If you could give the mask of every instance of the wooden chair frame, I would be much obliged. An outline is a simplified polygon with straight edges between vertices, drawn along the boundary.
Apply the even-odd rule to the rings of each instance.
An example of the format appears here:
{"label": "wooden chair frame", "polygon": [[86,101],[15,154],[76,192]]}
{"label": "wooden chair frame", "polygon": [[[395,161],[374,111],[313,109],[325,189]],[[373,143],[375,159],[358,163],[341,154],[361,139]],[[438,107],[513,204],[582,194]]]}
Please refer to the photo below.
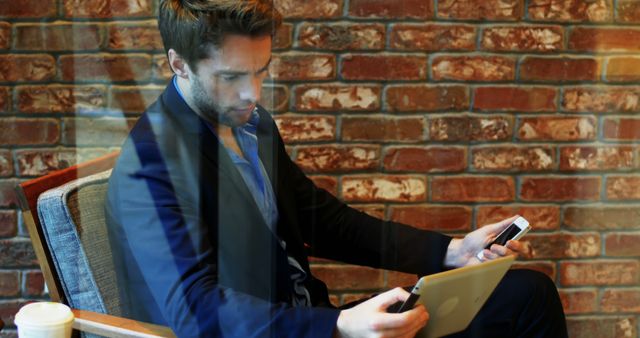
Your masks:
{"label": "wooden chair frame", "polygon": [[[41,177],[21,183],[16,188],[19,203],[22,211],[23,219],[29,233],[33,247],[45,280],[52,301],[68,304],[66,299],[50,253],[48,248],[42,227],[38,217],[37,206],[37,199],[43,192],[71,181],[107,170],[113,167],[118,156],[119,152],[114,152],[84,163],[61,170],[53,172]],[[77,330],[109,337],[176,337],[170,328],[114,316],[76,309],[72,309],[75,319],[73,327]]]}

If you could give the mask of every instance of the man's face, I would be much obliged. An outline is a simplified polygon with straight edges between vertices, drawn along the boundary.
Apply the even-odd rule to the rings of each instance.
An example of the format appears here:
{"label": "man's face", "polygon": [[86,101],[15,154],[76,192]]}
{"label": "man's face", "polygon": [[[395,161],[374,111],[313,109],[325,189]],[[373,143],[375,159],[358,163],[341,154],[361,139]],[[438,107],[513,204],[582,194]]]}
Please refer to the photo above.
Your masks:
{"label": "man's face", "polygon": [[195,73],[189,71],[189,79],[190,87],[185,94],[207,120],[232,127],[244,125],[248,120],[261,94],[262,83],[268,72],[269,64],[271,60],[271,36],[252,37],[241,35],[227,35],[219,48],[210,47],[210,57],[199,61]]}

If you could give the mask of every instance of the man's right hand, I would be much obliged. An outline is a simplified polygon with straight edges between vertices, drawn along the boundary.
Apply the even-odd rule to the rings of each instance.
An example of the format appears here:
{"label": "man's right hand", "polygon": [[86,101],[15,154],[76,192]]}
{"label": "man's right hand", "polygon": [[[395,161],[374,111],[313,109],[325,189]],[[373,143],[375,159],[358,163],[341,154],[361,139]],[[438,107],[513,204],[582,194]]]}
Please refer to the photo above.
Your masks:
{"label": "man's right hand", "polygon": [[336,337],[340,338],[381,337],[414,337],[419,330],[426,325],[429,315],[423,305],[419,305],[408,311],[401,313],[387,313],[386,310],[389,306],[399,301],[403,302],[411,295],[405,290],[401,288],[395,288],[368,300],[350,309],[341,311],[337,321]]}

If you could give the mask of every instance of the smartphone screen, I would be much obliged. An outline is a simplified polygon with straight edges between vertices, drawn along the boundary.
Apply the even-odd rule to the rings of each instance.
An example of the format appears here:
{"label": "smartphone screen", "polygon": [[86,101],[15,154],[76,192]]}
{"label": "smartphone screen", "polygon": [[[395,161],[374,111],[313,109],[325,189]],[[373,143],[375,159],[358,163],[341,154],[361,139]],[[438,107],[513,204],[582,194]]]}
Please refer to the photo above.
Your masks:
{"label": "smartphone screen", "polygon": [[508,240],[509,240],[515,237],[521,230],[516,224],[513,223],[504,231],[492,242],[485,247],[486,249],[490,249],[490,247],[494,244],[496,244],[504,246]]}

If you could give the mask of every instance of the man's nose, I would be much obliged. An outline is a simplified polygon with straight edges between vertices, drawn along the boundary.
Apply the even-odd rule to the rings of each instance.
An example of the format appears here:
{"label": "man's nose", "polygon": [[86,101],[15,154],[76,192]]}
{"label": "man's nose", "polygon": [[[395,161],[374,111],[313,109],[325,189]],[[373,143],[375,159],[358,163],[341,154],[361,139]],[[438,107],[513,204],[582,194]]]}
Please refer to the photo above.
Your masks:
{"label": "man's nose", "polygon": [[240,99],[244,101],[255,102],[259,101],[261,96],[262,82],[262,78],[256,76],[250,77],[246,83],[244,83],[240,93]]}

